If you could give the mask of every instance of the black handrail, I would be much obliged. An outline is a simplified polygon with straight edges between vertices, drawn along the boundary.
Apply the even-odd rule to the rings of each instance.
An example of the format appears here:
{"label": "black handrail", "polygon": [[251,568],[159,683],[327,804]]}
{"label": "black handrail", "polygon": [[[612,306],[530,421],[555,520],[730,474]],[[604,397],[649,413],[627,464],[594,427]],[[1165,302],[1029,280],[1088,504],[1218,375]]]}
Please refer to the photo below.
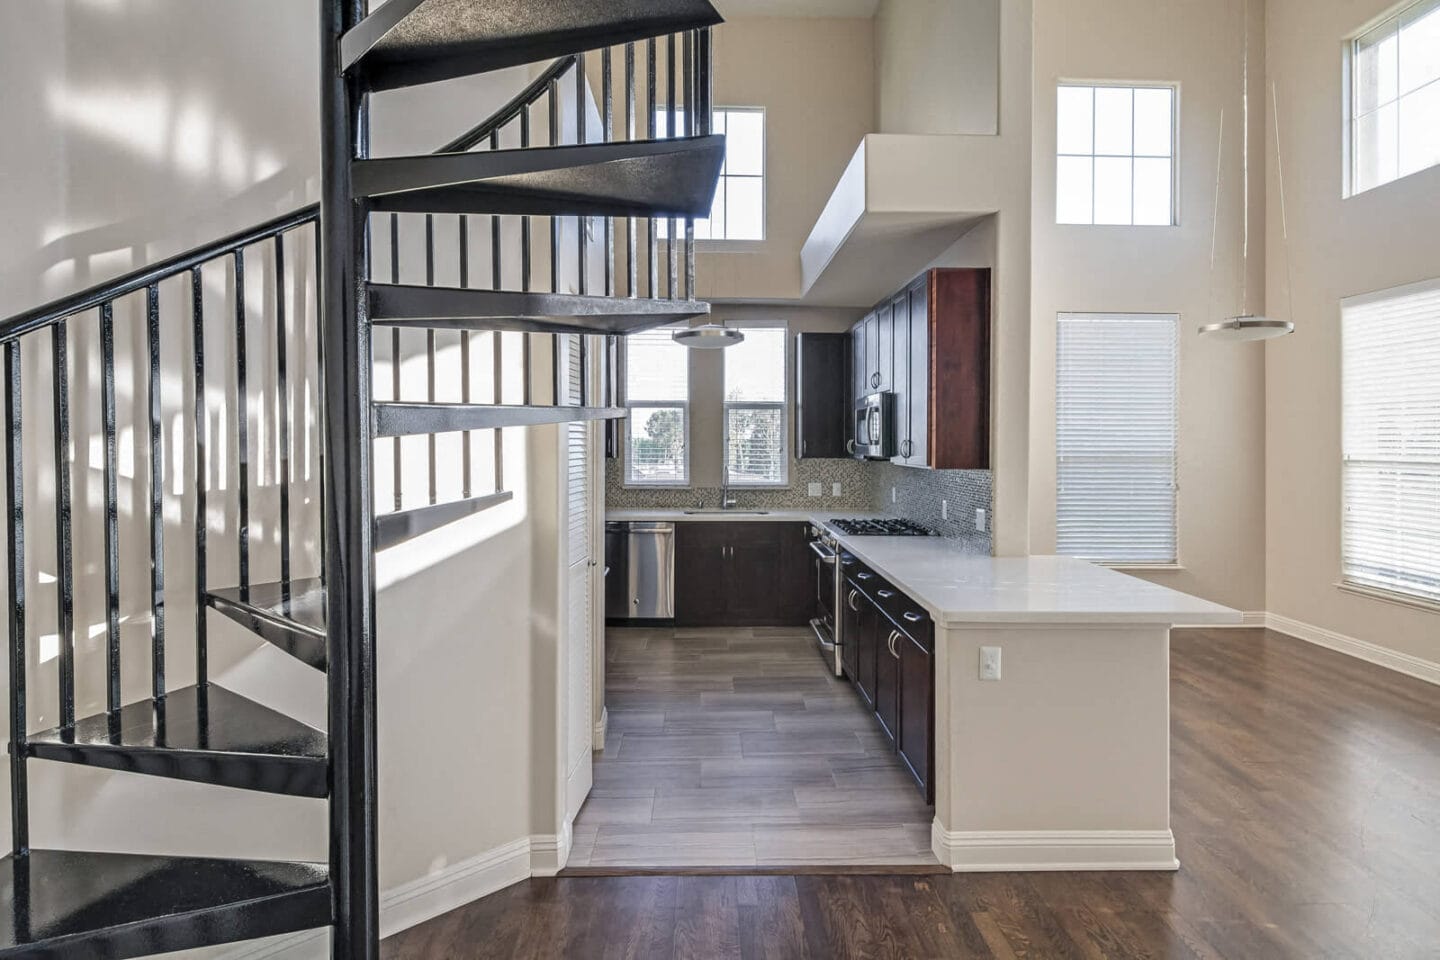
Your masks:
{"label": "black handrail", "polygon": [[[0,344],[46,327],[58,321],[136,292],[208,262],[317,219],[320,207],[316,202],[217,240],[181,253],[0,321]],[[577,58],[571,55],[556,60],[491,117],[435,152],[446,153],[467,150],[486,139],[546,94],[550,83],[576,64]]]}
{"label": "black handrail", "polygon": [[316,219],[319,213],[319,204],[307,206],[190,250],[27,311],[0,322],[0,344],[43,328],[63,319],[139,291],[215,259]]}
{"label": "black handrail", "polygon": [[446,153],[465,151],[473,147],[518,116],[523,109],[534,104],[547,93],[549,84],[560,77],[577,62],[577,55],[567,55],[556,60],[493,115],[435,152]]}

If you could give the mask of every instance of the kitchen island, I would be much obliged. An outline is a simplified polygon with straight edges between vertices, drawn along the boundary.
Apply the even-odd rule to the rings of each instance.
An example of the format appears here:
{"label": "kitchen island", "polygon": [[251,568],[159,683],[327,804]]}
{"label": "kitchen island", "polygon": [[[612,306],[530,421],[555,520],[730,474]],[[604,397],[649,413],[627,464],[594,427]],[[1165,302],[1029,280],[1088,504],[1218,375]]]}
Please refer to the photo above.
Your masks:
{"label": "kitchen island", "polygon": [[[1083,561],[1052,556],[994,557],[977,554],[972,546],[936,538],[841,536],[842,547],[926,611],[934,624],[934,817],[931,848],[941,863],[958,871],[1043,870],[1172,870],[1178,867],[1170,824],[1169,630],[1173,625],[1236,624],[1242,618],[1234,610]],[[608,519],[702,520],[711,516],[651,510],[610,512]],[[804,511],[729,515],[726,519],[800,519]],[[833,515],[819,511],[808,518],[822,523]]]}

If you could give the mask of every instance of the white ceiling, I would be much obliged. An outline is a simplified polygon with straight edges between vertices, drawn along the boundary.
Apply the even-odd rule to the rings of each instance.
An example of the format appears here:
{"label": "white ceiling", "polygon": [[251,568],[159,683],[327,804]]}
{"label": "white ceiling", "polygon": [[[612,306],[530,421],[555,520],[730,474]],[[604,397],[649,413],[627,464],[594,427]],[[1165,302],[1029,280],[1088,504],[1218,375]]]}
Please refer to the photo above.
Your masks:
{"label": "white ceiling", "polygon": [[866,18],[874,16],[880,0],[713,0],[715,6],[726,19],[749,16],[788,17],[857,17]]}

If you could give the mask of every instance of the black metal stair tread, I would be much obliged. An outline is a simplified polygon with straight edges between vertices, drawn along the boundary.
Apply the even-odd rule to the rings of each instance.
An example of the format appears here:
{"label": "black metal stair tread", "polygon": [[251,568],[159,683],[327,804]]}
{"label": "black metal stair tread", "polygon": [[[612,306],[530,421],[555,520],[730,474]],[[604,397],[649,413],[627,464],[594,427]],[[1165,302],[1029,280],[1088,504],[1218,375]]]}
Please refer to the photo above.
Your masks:
{"label": "black metal stair tread", "polygon": [[513,499],[513,493],[508,490],[490,494],[383,514],[376,517],[374,549],[384,550]]}
{"label": "black metal stair tread", "polygon": [[95,957],[117,960],[324,927],[333,921],[327,869],[324,864],[236,860],[34,849],[23,855],[8,855],[0,863],[0,957],[49,958]]}
{"label": "black metal stair tread", "polygon": [[210,590],[205,598],[208,606],[315,669],[325,671],[327,662],[325,623],[325,594],[320,579],[301,579],[290,582],[288,602],[282,582],[254,583],[246,590],[236,587]]}
{"label": "black metal stair tread", "polygon": [[358,68],[366,86],[378,90],[449,79],[716,24],[722,19],[707,0],[476,0],[390,0],[341,37],[341,60],[347,69]]}
{"label": "black metal stair tread", "polygon": [[144,700],[126,705],[114,714],[103,713],[81,719],[69,730],[54,728],[28,737],[27,753],[35,758],[297,796],[324,797],[327,791],[326,737],[321,731],[212,683],[204,687],[183,687],[170,692],[163,701]]}
{"label": "black metal stair tread", "polygon": [[708,217],[724,152],[723,134],[683,138],[357,160],[352,164],[354,194],[371,198],[373,209],[408,212],[577,216]]}
{"label": "black metal stair tread", "polygon": [[373,404],[375,437],[390,437],[434,434],[506,427],[531,426],[608,419],[621,419],[629,414],[624,408],[436,403],[381,402]]}
{"label": "black metal stair tread", "polygon": [[710,305],[705,301],[626,298],[533,292],[497,291],[447,287],[371,283],[367,285],[370,319],[377,324],[434,328],[604,334],[627,334],[710,313]]}

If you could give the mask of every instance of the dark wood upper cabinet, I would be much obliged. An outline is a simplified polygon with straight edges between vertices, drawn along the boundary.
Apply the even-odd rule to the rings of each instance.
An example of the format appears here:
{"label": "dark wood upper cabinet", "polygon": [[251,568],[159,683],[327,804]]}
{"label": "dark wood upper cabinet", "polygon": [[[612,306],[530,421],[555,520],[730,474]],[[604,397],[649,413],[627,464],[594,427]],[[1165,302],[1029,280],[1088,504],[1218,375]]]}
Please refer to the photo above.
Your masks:
{"label": "dark wood upper cabinet", "polygon": [[991,341],[990,270],[985,268],[939,268],[928,271],[854,327],[851,341],[867,351],[885,351],[885,358],[869,356],[855,362],[851,400],[879,389],[893,390],[896,396],[896,454],[893,461],[904,465],[940,469],[988,469],[990,464],[990,359]]}
{"label": "dark wood upper cabinet", "polygon": [[801,333],[796,335],[796,360],[797,398],[795,411],[796,445],[798,458],[841,458],[846,456],[848,396],[847,379],[849,375],[848,360],[850,338],[845,334]]}

